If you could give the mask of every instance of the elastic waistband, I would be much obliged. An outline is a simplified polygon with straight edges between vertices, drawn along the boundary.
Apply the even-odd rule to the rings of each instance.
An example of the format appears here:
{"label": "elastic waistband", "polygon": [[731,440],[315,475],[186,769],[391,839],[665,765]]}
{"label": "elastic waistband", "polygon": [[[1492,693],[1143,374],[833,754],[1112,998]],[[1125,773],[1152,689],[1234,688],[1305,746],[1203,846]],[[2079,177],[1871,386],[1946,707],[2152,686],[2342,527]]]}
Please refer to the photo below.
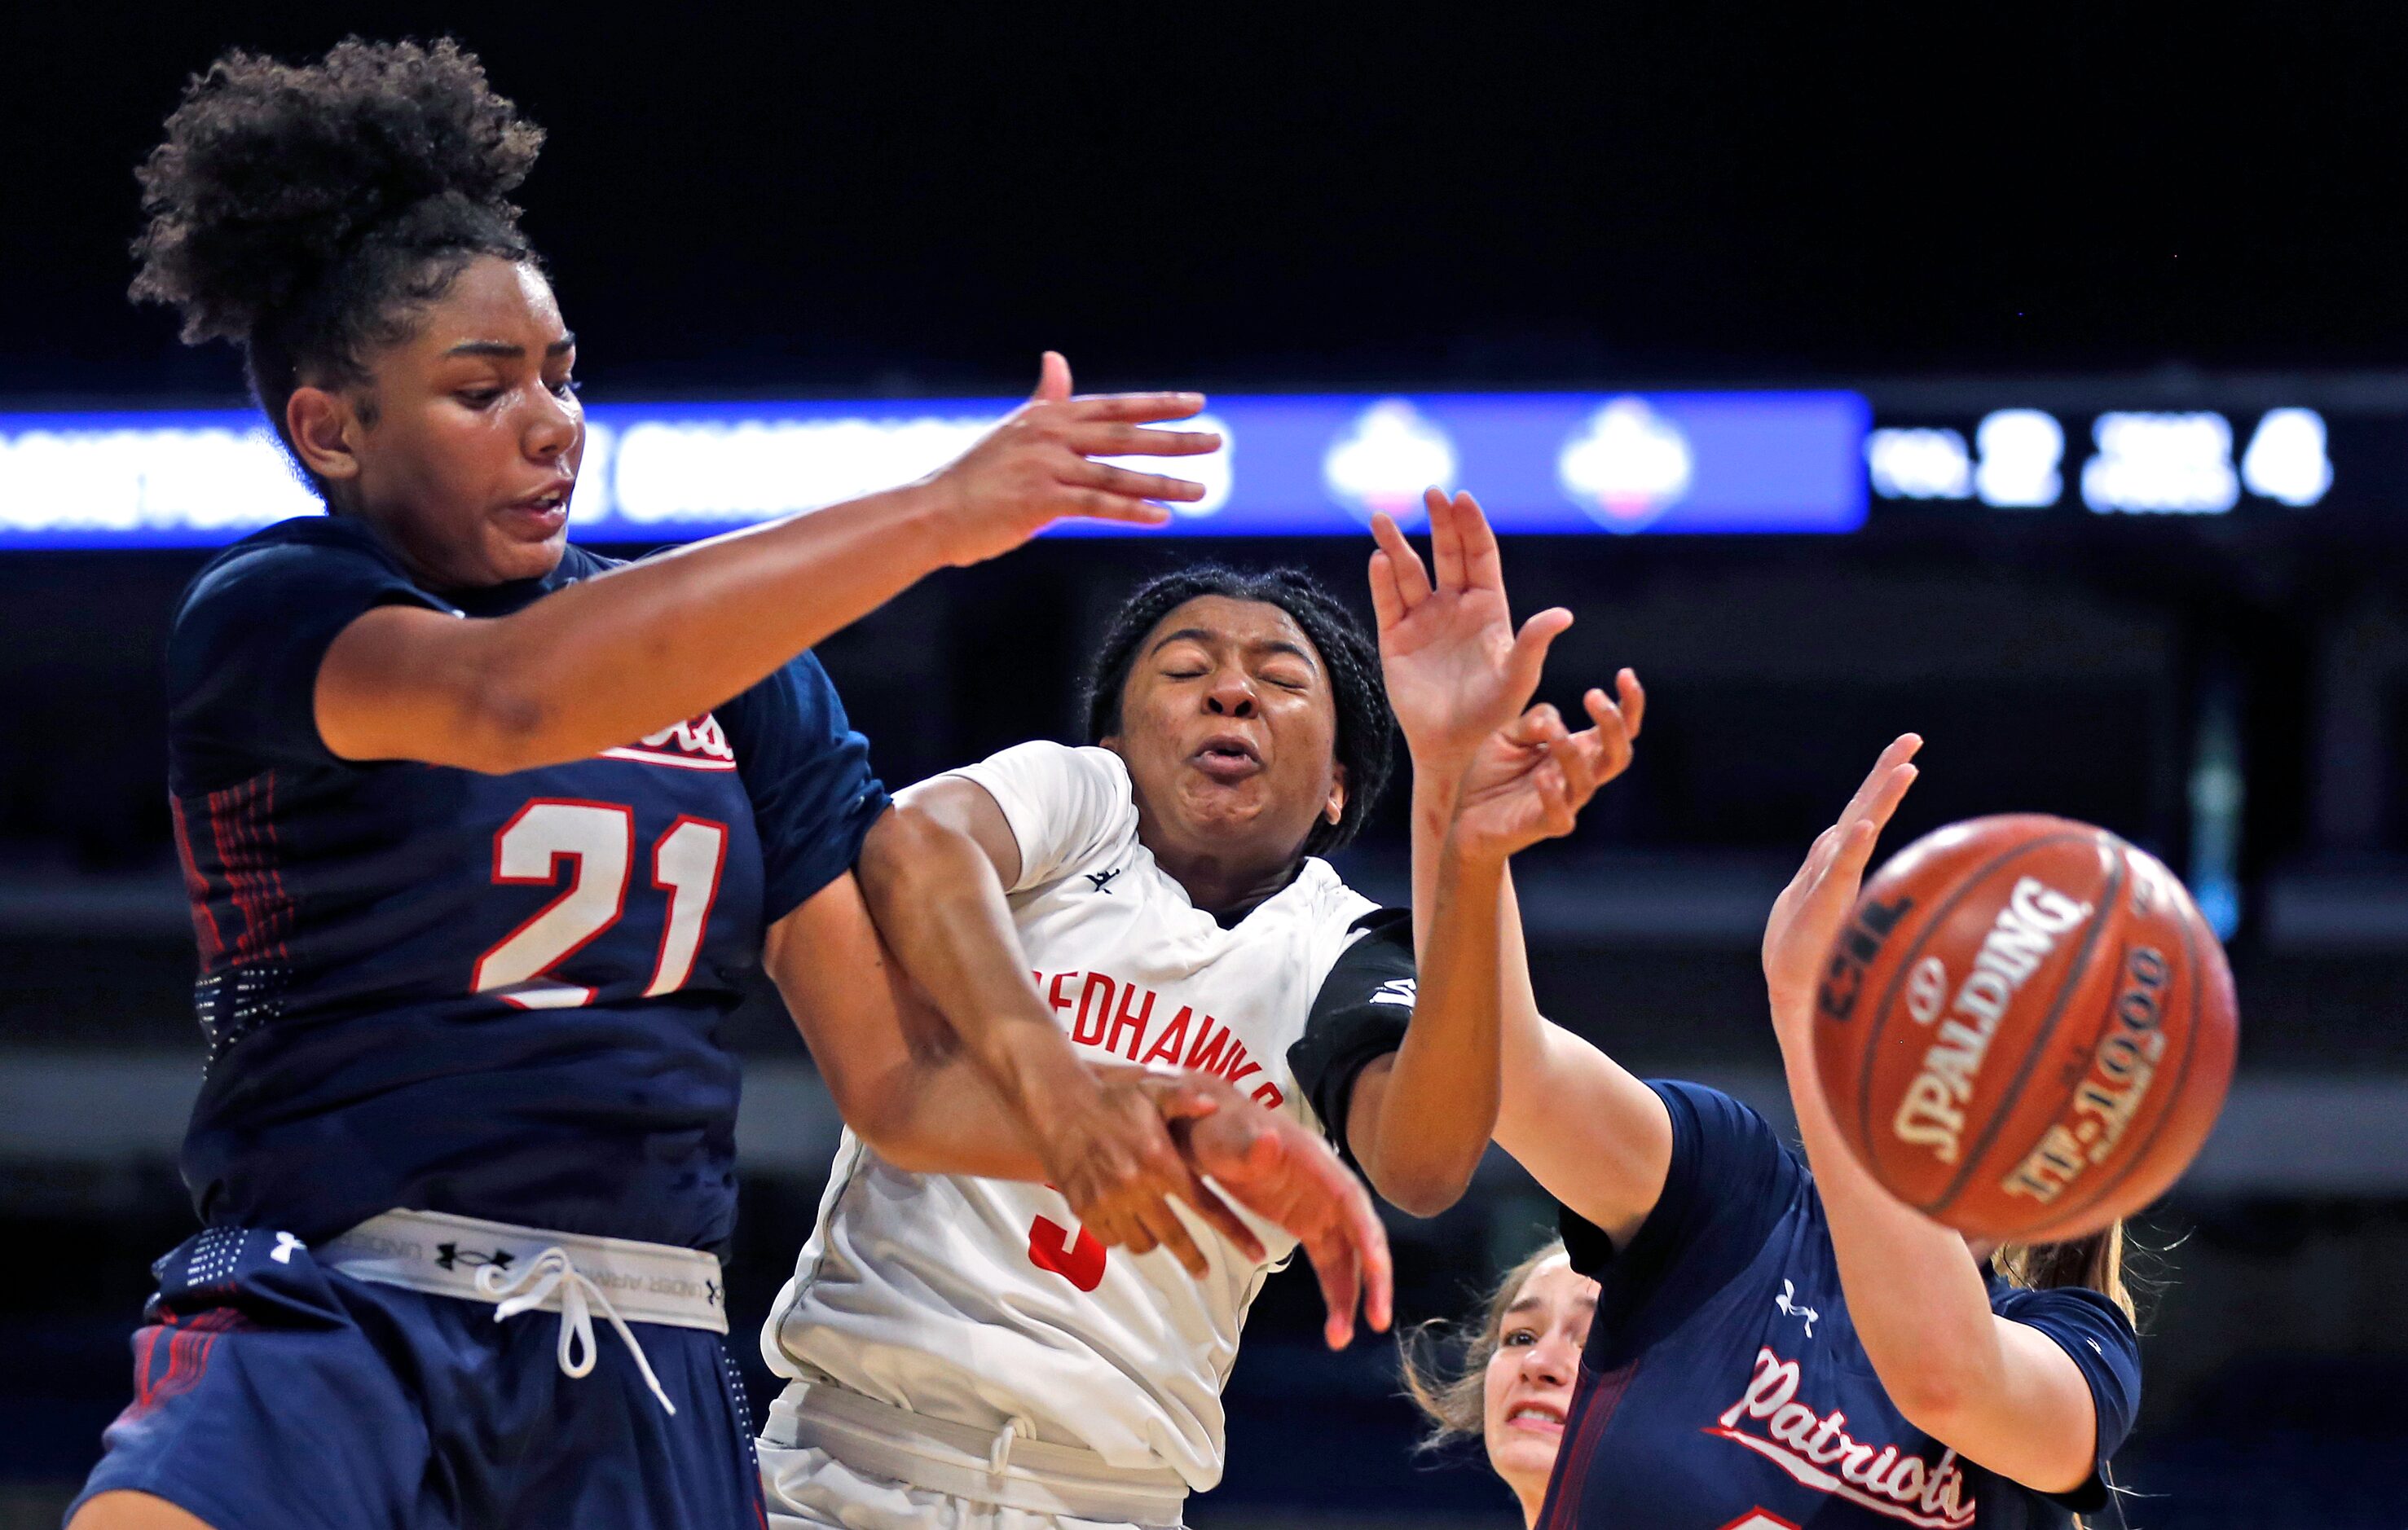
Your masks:
{"label": "elastic waistband", "polygon": [[1188,1487],[1171,1468],[1116,1468],[1093,1451],[1030,1439],[1016,1421],[994,1432],[916,1414],[831,1383],[797,1380],[772,1404],[763,1439],[773,1445],[817,1448],[856,1470],[985,1504],[1080,1519],[1162,1526],[1180,1526]]}
{"label": "elastic waistband", "polygon": [[[505,1287],[549,1250],[560,1249],[578,1276],[606,1294],[620,1315],[631,1321],[728,1333],[720,1263],[708,1252],[634,1240],[546,1230],[437,1212],[394,1209],[370,1219],[310,1251],[315,1260],[355,1279],[496,1306],[513,1292]],[[537,1310],[563,1311],[564,1291],[554,1288],[530,1307]],[[480,1287],[479,1272],[489,1267],[497,1273]]]}

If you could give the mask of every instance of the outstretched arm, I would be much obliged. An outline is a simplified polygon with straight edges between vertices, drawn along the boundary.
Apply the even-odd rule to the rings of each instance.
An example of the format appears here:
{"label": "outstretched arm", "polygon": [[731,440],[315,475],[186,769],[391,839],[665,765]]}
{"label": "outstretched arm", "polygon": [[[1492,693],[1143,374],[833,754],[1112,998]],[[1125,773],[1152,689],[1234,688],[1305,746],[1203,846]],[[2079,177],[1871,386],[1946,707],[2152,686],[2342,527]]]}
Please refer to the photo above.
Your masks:
{"label": "outstretched arm", "polygon": [[[1516,632],[1512,624],[1496,539],[1475,500],[1432,490],[1427,497],[1434,565],[1427,568],[1391,519],[1377,517],[1370,576],[1388,692],[1414,760],[1412,820],[1416,923],[1436,908],[1441,853],[1469,765],[1483,738],[1512,719],[1538,684],[1547,647],[1572,621],[1560,608],[1540,612]],[[1495,1138],[1556,1198],[1620,1243],[1636,1232],[1659,1196],[1670,1160],[1670,1122],[1656,1094],[1590,1043],[1542,1018],[1532,989],[1518,908],[1509,874],[1501,879],[1496,908],[1498,1089]],[[1584,701],[1613,756],[1599,765],[1599,780],[1625,768],[1643,720],[1645,695],[1627,669],[1617,677],[1617,701],[1593,691]]]}
{"label": "outstretched arm", "polygon": [[1849,1312],[1883,1387],[1909,1422],[1994,1471],[2042,1492],[2071,1492],[2090,1478],[2096,1443],[2096,1405],[2081,1371],[2056,1341],[2032,1327],[1996,1315],[1965,1238],[1897,1201],[1874,1180],[1845,1144],[1820,1087],[1813,1042],[1814,984],[1856,894],[1879,833],[1914,780],[1919,738],[1908,734],[1888,746],[1837,823],[1817,838],[1803,866],[1774,906],[1762,947],[1769,998],[1799,1127],[1828,1223]]}
{"label": "outstretched arm", "polygon": [[1201,396],[1175,393],[1070,397],[1068,364],[1049,352],[1038,394],[952,465],[918,483],[714,538],[583,581],[498,619],[461,620],[417,606],[380,606],[354,619],[328,647],[314,686],[315,722],[328,749],[349,760],[405,759],[498,773],[565,762],[638,738],[719,706],[938,567],[996,557],[1068,514],[1159,524],[1166,513],[1146,501],[1196,499],[1200,486],[1090,460],[1114,454],[1182,455],[1215,450],[1219,438],[1208,433],[1147,431],[1140,424],[1194,415]]}

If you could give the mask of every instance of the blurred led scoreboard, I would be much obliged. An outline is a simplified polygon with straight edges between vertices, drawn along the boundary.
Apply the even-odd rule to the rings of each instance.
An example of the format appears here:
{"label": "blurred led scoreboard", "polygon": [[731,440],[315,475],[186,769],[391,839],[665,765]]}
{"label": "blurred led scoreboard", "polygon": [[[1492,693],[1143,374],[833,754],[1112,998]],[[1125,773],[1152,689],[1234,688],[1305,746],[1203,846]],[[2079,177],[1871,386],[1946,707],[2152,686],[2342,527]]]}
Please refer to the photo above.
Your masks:
{"label": "blurred led scoreboard", "polygon": [[[1848,533],[1861,524],[1868,508],[1862,453],[1870,410],[1854,393],[1754,393],[1216,395],[1200,424],[1224,434],[1226,449],[1209,457],[1129,463],[1202,480],[1204,500],[1177,507],[1172,533],[1239,537],[1360,533],[1379,508],[1413,523],[1426,484],[1474,489],[1503,529],[1527,533]],[[993,400],[595,405],[570,525],[580,541],[663,542],[700,536],[908,482],[955,457],[1016,401]],[[0,413],[0,547],[209,546],[317,507],[254,412]],[[1126,535],[1119,528],[1069,522],[1059,535]]]}
{"label": "blurred led scoreboard", "polygon": [[[2380,514],[2386,522],[2408,524],[2408,393],[2338,414],[2289,403],[2214,408],[1920,408],[1928,400],[1911,386],[1875,407],[1849,391],[1215,395],[1201,422],[1228,443],[1211,457],[1129,463],[1201,479],[1207,497],[1175,509],[1170,534],[1211,536],[1357,536],[1379,508],[1416,524],[1421,488],[1431,483],[1478,492],[1503,531],[1525,534],[1842,534],[1890,521],[2181,520]],[[687,540],[910,481],[954,457],[1014,400],[595,404],[571,525],[580,541],[639,544]],[[0,413],[0,548],[207,547],[317,507],[264,424],[248,409]],[[1121,528],[1071,522],[1054,536],[1130,535]]]}

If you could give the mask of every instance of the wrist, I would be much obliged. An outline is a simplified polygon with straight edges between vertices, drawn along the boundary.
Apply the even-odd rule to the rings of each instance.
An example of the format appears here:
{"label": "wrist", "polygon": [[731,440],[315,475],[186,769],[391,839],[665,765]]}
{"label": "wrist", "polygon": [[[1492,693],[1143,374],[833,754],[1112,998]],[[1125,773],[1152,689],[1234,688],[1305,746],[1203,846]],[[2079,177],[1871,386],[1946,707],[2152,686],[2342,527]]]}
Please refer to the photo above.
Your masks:
{"label": "wrist", "polygon": [[966,497],[951,468],[939,470],[917,481],[891,492],[898,502],[891,534],[934,552],[932,564],[938,566],[962,566],[981,560],[976,554],[961,546]]}
{"label": "wrist", "polygon": [[1466,835],[1459,821],[1450,822],[1440,842],[1439,866],[1440,875],[1459,883],[1500,877],[1510,855],[1509,851],[1479,836]]}
{"label": "wrist", "polygon": [[1058,1119],[1092,1100],[1098,1091],[1096,1079],[1050,1016],[1010,1016],[989,1027],[980,1042],[979,1061],[1016,1109],[1034,1123]]}

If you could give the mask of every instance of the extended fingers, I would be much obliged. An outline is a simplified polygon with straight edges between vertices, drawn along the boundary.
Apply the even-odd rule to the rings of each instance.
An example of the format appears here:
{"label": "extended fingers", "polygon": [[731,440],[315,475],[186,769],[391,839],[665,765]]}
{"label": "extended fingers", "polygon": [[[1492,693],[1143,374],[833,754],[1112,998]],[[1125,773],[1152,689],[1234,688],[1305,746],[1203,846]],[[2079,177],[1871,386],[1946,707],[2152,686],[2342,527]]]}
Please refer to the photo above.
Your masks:
{"label": "extended fingers", "polygon": [[1185,419],[1199,413],[1206,405],[1205,394],[1190,392],[1156,392],[1090,395],[1045,402],[1069,419],[1080,422],[1140,422]]}
{"label": "extended fingers", "polygon": [[1497,537],[1477,500],[1467,491],[1453,496],[1453,520],[1460,550],[1462,579],[1469,588],[1492,589],[1503,594],[1501,562]]}
{"label": "extended fingers", "polygon": [[1102,462],[1082,461],[1062,475],[1062,480],[1126,498],[1188,502],[1201,499],[1205,493],[1204,486],[1190,480],[1120,467]]}
{"label": "extended fingers", "polygon": [[1218,450],[1225,442],[1219,434],[1210,431],[1180,431],[1151,429],[1129,423],[1100,422],[1078,425],[1063,435],[1064,443],[1072,450],[1088,456],[1182,456],[1206,454]]}
{"label": "extended fingers", "polygon": [[1616,687],[1620,699],[1619,704],[1627,736],[1633,741],[1640,736],[1646,701],[1645,693],[1634,670],[1626,666],[1616,674]]}
{"label": "extended fingers", "polygon": [[1434,489],[1426,493],[1432,556],[1432,567],[1436,588],[1451,591],[1460,590],[1465,584],[1464,545],[1460,527],[1461,512],[1457,501]]}
{"label": "extended fingers", "polygon": [[1924,742],[1918,735],[1907,733],[1893,740],[1883,751],[1844,808],[1840,820],[1842,823],[1868,813],[1898,766],[1911,760]]}
{"label": "extended fingers", "polygon": [[1227,1203],[1189,1166],[1182,1162],[1183,1187],[1180,1194],[1206,1222],[1239,1249],[1247,1260],[1261,1261],[1267,1254],[1258,1237]]}
{"label": "extended fingers", "polygon": [[1381,551],[1387,554],[1393,566],[1404,608],[1408,611],[1428,597],[1432,590],[1427,572],[1421,559],[1393,518],[1383,511],[1374,514],[1372,529]]}
{"label": "extended fingers", "polygon": [[1526,700],[1536,689],[1543,670],[1545,656],[1554,640],[1574,623],[1572,613],[1562,608],[1551,608],[1530,616],[1517,634],[1506,665],[1518,699]]}

